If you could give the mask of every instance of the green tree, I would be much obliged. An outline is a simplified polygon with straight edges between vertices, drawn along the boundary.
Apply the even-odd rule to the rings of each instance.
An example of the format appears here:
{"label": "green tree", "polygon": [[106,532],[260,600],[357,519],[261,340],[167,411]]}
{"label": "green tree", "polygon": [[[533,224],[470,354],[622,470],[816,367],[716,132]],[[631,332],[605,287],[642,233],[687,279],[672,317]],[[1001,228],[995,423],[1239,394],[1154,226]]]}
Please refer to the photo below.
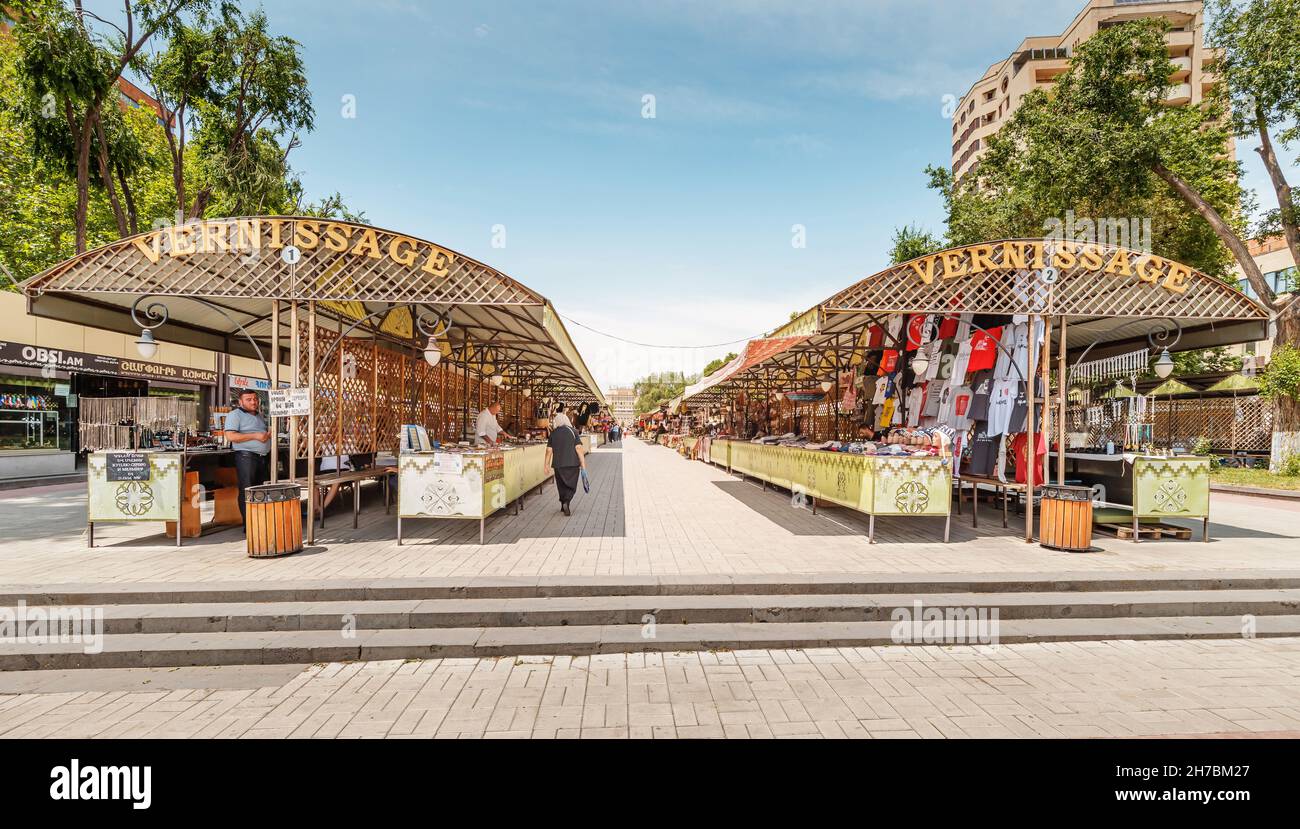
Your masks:
{"label": "green tree", "polygon": [[[289,168],[288,156],[299,144],[299,134],[313,129],[314,112],[299,43],[290,37],[271,35],[265,14],[260,9],[247,16],[232,8],[224,8],[216,18],[198,17],[194,23],[174,26],[167,47],[155,55],[141,57],[134,65],[148,78],[155,95],[176,118],[176,129],[168,133],[178,211],[190,218],[200,218],[211,210],[219,216],[292,212],[301,199],[301,185]],[[187,177],[197,181],[191,197]]]}
{"label": "green tree", "polygon": [[129,232],[130,224],[111,165],[110,144],[105,122],[107,110],[117,106],[116,87],[123,73],[156,36],[186,12],[201,12],[210,5],[210,0],[137,0],[125,2],[118,22],[109,21],[84,8],[81,0],[73,0],[70,6],[61,0],[29,0],[18,7],[14,32],[22,53],[21,66],[26,96],[25,104],[34,124],[44,125],[34,132],[38,154],[49,160],[71,161],[75,188],[74,233],[76,252],[88,249],[93,162],[97,168],[98,182],[106,194],[120,236]]}
{"label": "green tree", "polygon": [[1295,262],[1300,263],[1300,204],[1284,172],[1276,150],[1277,143],[1289,149],[1300,137],[1300,0],[1212,0],[1210,4],[1211,22],[1207,42],[1222,53],[1212,70],[1223,80],[1216,87],[1216,94],[1225,101],[1237,137],[1258,139],[1259,145],[1256,149],[1268,173],[1278,207],[1268,212],[1258,232],[1262,235],[1281,234],[1285,239]]}
{"label": "green tree", "polygon": [[709,362],[703,370],[702,375],[706,377],[710,375],[735,359],[738,355],[733,352],[729,352],[725,357],[715,359]]}
{"label": "green tree", "polygon": [[638,414],[657,411],[661,405],[667,403],[681,395],[687,385],[696,381],[698,376],[688,376],[681,372],[660,372],[648,375],[636,381],[633,387],[637,397],[635,409]]}
{"label": "green tree", "polygon": [[944,246],[943,242],[928,232],[912,225],[894,228],[891,248],[889,252],[890,264],[898,264],[942,250]]}

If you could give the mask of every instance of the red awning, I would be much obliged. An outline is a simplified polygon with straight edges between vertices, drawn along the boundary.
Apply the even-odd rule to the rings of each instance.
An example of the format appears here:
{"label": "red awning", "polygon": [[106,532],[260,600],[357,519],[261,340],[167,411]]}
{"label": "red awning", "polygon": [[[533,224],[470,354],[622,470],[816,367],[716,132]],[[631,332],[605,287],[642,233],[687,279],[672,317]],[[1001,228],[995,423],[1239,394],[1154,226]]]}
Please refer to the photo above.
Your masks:
{"label": "red awning", "polygon": [[687,387],[683,394],[685,400],[702,393],[733,377],[737,376],[771,358],[801,344],[809,338],[806,336],[788,336],[753,340],[748,342],[743,353],[725,366],[704,378],[697,383]]}

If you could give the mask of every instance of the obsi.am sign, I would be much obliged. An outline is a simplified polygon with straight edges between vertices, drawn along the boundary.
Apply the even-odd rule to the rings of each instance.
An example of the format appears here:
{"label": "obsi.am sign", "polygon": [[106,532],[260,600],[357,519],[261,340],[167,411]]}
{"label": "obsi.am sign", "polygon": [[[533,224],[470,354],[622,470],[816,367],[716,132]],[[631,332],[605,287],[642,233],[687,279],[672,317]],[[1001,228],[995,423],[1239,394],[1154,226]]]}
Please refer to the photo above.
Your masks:
{"label": "obsi.am sign", "polygon": [[311,400],[308,388],[287,388],[268,391],[269,403],[269,414],[274,417],[311,416]]}

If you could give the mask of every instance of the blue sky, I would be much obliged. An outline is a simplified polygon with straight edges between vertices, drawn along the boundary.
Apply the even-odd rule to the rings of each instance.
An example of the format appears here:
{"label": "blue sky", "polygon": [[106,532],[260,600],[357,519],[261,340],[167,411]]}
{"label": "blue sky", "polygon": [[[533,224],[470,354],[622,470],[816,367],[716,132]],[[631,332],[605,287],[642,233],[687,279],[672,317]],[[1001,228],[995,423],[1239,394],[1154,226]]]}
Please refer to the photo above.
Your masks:
{"label": "blue sky", "polygon": [[[1026,35],[1061,32],[1084,0],[826,0],[627,0],[539,2],[424,2],[420,0],[267,0],[265,7],[275,29],[302,41],[317,108],[317,128],[290,157],[314,198],[336,190],[374,223],[447,245],[499,268],[549,297],[566,317],[628,339],[651,343],[704,344],[749,338],[884,265],[893,227],[911,222],[941,233],[941,203],[925,186],[923,166],[950,160],[951,123],[943,116],[944,95],[961,96],[990,64],[1006,56]],[[647,349],[619,343],[569,323],[570,331],[601,384],[628,382],[650,370],[696,370],[729,348]],[[806,227],[806,248],[792,246],[793,225]],[[655,118],[643,118],[644,95],[655,95]],[[343,98],[355,95],[356,118],[343,117]],[[505,226],[504,247],[493,245],[495,226]]]}

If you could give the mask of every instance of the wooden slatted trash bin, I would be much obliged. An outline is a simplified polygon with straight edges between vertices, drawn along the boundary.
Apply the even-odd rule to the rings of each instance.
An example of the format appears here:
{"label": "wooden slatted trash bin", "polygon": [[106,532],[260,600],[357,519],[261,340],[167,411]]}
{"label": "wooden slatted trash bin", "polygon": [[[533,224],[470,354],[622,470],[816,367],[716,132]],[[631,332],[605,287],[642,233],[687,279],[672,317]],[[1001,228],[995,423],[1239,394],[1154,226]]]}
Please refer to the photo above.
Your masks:
{"label": "wooden slatted trash bin", "polygon": [[1093,493],[1090,487],[1048,484],[1041,487],[1040,546],[1070,552],[1087,552],[1091,547],[1093,515],[1092,503]]}
{"label": "wooden slatted trash bin", "polygon": [[245,490],[247,556],[255,558],[266,558],[288,555],[303,551],[303,522],[300,499],[301,487],[296,483],[275,483],[250,487]]}

